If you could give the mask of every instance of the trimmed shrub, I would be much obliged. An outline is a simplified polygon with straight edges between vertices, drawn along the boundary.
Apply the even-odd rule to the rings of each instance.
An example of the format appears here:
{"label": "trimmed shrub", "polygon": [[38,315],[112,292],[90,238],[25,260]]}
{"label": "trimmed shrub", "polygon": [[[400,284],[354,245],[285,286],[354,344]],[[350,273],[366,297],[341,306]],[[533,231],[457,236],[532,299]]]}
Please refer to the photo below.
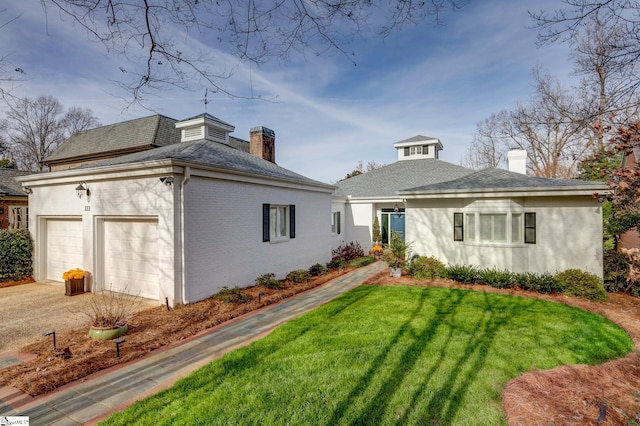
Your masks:
{"label": "trimmed shrub", "polygon": [[281,281],[277,280],[274,273],[266,273],[257,277],[255,281],[257,285],[262,286],[266,288],[273,289],[280,289],[285,285]]}
{"label": "trimmed shrub", "polygon": [[602,301],[606,300],[607,296],[603,283],[600,278],[590,273],[575,269],[570,269],[556,274],[556,278],[559,284],[559,287],[563,289],[563,293],[572,296],[576,296],[595,301]]}
{"label": "trimmed shrub", "polygon": [[553,274],[546,272],[541,274],[527,273],[516,274],[515,279],[516,284],[523,290],[535,291],[540,293],[549,294],[555,292],[562,292],[558,283]]}
{"label": "trimmed shrub", "polygon": [[[630,284],[627,280],[630,267],[629,259],[622,253],[612,251],[604,252],[603,261],[604,283],[605,290],[609,292],[617,292],[626,291]],[[639,283],[635,283],[635,285],[640,291]],[[632,283],[631,287],[635,286]]]}
{"label": "trimmed shrub", "polygon": [[344,268],[347,264],[347,263],[344,259],[340,258],[336,258],[327,263],[327,268],[332,269],[340,269]]}
{"label": "trimmed shrub", "polygon": [[287,274],[286,279],[295,283],[301,283],[306,281],[311,278],[311,274],[306,270],[300,269],[299,270],[295,270],[291,271]]}
{"label": "trimmed shrub", "polygon": [[376,261],[376,258],[373,256],[364,256],[359,258],[351,260],[349,263],[349,266],[355,268],[359,268],[367,265],[372,263]]}
{"label": "trimmed shrub", "polygon": [[477,279],[478,283],[486,285],[497,288],[512,288],[515,284],[515,274],[507,270],[487,269],[479,270]]}
{"label": "trimmed shrub", "polygon": [[18,230],[0,230],[0,281],[7,280],[19,280],[29,277],[33,274],[32,263],[33,244],[30,233],[27,229],[20,229]]}
{"label": "trimmed shrub", "polygon": [[479,271],[476,267],[468,265],[451,265],[446,268],[446,277],[452,280],[457,281],[464,284],[471,284],[477,282]]}
{"label": "trimmed shrub", "polygon": [[227,303],[246,303],[250,301],[251,297],[247,294],[243,292],[240,288],[236,287],[231,289],[225,286],[224,285],[214,297]]}
{"label": "trimmed shrub", "polygon": [[337,248],[332,250],[332,261],[337,261],[335,260],[341,259],[347,262],[360,257],[364,257],[364,252],[362,248],[358,242],[351,242],[347,244],[344,243]]}
{"label": "trimmed shrub", "polygon": [[324,275],[328,273],[328,269],[326,266],[319,263],[316,263],[309,268],[309,273],[313,276],[319,276]]}
{"label": "trimmed shrub", "polygon": [[444,278],[446,275],[446,265],[434,257],[420,256],[413,256],[408,266],[408,273],[417,279],[435,279]]}

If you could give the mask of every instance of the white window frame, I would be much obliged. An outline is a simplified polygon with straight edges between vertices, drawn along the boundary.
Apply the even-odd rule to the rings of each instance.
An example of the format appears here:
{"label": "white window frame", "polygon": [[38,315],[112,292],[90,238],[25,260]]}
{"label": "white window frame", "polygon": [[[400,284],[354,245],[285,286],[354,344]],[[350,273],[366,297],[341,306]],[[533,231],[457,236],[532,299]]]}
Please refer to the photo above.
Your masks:
{"label": "white window frame", "polygon": [[[530,220],[533,224],[530,231],[525,230],[525,219],[527,215],[535,215],[535,213],[525,212],[525,208],[520,204],[512,201],[496,200],[476,200],[468,205],[459,212],[464,214],[464,238],[461,242],[465,244],[489,246],[497,246],[524,247],[531,244],[535,244],[535,218]],[[482,238],[487,233],[481,233],[481,227],[486,225],[481,223],[481,216],[491,216],[492,218],[490,234],[488,238]],[[504,239],[496,238],[496,233],[499,229],[494,221],[500,217],[504,218]],[[532,241],[526,242],[526,232],[530,233]]]}
{"label": "white window frame", "polygon": [[289,239],[289,205],[270,205],[270,237],[271,241],[283,241]]}
{"label": "white window frame", "polygon": [[28,206],[21,205],[23,206],[8,205],[8,230],[24,229],[28,229]]}
{"label": "white window frame", "polygon": [[333,235],[340,235],[341,231],[340,217],[341,217],[340,211],[333,211],[331,215],[331,231]]}
{"label": "white window frame", "polygon": [[507,223],[508,215],[505,211],[505,213],[479,213],[478,230],[478,240],[481,242],[496,243],[507,243],[508,239]]}
{"label": "white window frame", "polygon": [[422,146],[411,146],[410,149],[410,155],[422,155]]}

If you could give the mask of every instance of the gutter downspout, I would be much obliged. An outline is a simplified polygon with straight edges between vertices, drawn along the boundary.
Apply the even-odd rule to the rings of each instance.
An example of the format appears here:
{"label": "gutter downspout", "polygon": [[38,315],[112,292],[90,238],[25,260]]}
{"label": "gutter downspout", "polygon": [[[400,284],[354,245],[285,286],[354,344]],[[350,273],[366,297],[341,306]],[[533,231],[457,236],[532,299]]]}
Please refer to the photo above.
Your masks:
{"label": "gutter downspout", "polygon": [[182,304],[187,304],[189,303],[186,297],[186,273],[185,266],[186,262],[185,255],[185,227],[184,223],[185,217],[185,198],[184,191],[185,187],[189,182],[191,177],[190,168],[189,166],[184,166],[184,176],[181,182],[180,201],[180,224],[181,246],[181,294]]}

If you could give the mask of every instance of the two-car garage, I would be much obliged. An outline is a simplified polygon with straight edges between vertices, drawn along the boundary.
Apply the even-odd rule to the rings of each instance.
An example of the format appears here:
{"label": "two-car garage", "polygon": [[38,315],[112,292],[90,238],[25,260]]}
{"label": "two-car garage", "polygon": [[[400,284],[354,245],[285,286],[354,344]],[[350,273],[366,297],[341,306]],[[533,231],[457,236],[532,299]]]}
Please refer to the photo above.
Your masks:
{"label": "two-car garage", "polygon": [[[128,293],[154,299],[158,298],[159,271],[158,262],[158,218],[98,218],[91,232],[96,232],[97,238],[88,238],[87,241],[95,241],[98,254],[93,277],[93,284],[96,288]],[[45,275],[47,279],[60,281],[64,271],[84,265],[83,230],[82,218],[47,218],[44,223],[46,230],[44,234],[46,239],[44,255],[47,259],[43,263],[46,268]]]}

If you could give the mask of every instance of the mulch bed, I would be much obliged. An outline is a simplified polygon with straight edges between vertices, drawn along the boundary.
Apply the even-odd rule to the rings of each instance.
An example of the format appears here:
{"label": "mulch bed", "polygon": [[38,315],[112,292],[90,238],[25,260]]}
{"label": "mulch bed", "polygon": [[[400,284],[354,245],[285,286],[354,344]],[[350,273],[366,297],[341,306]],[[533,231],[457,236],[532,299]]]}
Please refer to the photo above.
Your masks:
{"label": "mulch bed", "polygon": [[241,289],[252,298],[248,303],[226,303],[214,297],[203,301],[170,309],[162,306],[140,311],[129,324],[129,330],[126,335],[126,347],[122,349],[121,358],[117,358],[114,342],[94,340],[87,336],[88,328],[84,327],[58,333],[56,337],[58,350],[54,350],[50,339],[43,339],[21,348],[18,352],[37,355],[37,359],[0,370],[0,385],[12,386],[32,396],[42,395],[68,383],[79,380],[104,369],[137,359],[155,350],[181,341],[229,320],[321,285],[354,269],[349,267],[333,271],[300,284],[288,283],[281,289],[269,289],[259,286],[255,286]]}
{"label": "mulch bed", "polygon": [[0,288],[2,288],[20,285],[25,284],[34,283],[35,281],[30,277],[28,278],[16,281],[0,281]]}

